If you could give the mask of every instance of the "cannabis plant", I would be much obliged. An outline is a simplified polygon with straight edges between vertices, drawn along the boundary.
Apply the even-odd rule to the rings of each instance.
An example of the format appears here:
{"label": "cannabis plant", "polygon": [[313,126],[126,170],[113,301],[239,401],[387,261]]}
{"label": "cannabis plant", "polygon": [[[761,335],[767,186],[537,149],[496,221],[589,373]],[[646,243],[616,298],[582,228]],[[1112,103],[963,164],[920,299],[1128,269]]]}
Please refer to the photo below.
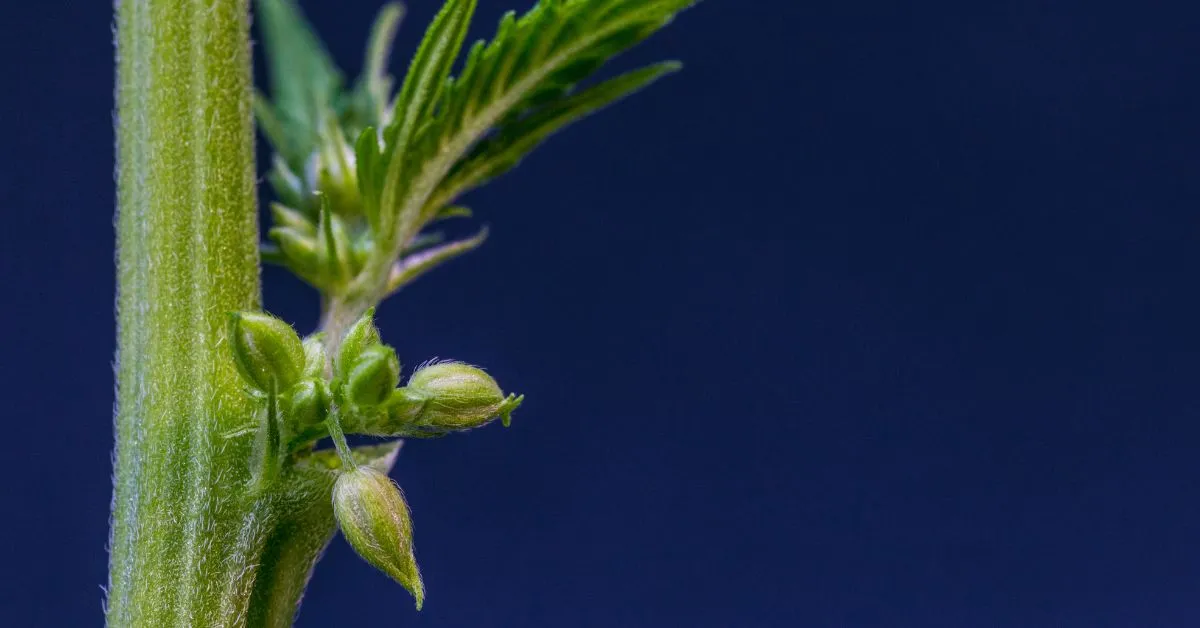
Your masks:
{"label": "cannabis plant", "polygon": [[[401,386],[402,362],[372,321],[376,306],[426,272],[481,245],[488,233],[448,242],[436,225],[473,216],[460,202],[464,194],[507,172],[556,131],[678,69],[675,63],[658,64],[602,81],[592,79],[607,61],[664,27],[694,0],[543,0],[522,15],[506,14],[491,38],[462,51],[476,0],[448,0],[429,27],[402,80],[393,82],[387,66],[402,7],[384,6],[370,34],[362,77],[348,84],[291,0],[260,0],[256,5],[271,81],[265,95],[251,86],[248,0],[119,0],[117,10],[118,203],[119,295],[115,479],[106,614],[110,626],[290,626],[314,564],[338,528],[360,556],[408,589],[420,609],[426,594],[413,552],[413,525],[402,492],[388,476],[402,438],[434,438],[508,420],[523,398],[505,393],[486,371],[457,361],[425,362]],[[254,118],[275,152],[266,178],[277,200],[261,258],[285,266],[320,292],[323,306],[320,328],[303,339],[289,324],[261,311],[254,155]],[[350,448],[345,434],[385,437],[390,442]]]}

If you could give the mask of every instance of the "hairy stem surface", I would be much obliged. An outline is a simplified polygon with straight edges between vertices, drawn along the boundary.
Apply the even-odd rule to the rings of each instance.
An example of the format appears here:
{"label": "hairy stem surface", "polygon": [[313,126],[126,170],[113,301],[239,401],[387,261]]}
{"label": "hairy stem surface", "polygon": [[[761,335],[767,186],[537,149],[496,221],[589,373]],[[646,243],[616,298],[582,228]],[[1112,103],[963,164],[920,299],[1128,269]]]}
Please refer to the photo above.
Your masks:
{"label": "hairy stem surface", "polygon": [[[330,494],[342,463],[334,453],[301,451],[282,457],[277,450],[283,436],[275,391],[265,397],[251,393],[238,376],[227,336],[228,313],[259,310],[258,243],[254,166],[248,0],[121,0],[117,6],[118,208],[118,354],[117,445],[106,619],[109,626],[290,626],[314,564],[336,530]],[[354,449],[355,465],[370,465],[386,474],[394,461],[398,443]]]}
{"label": "hairy stem surface", "polygon": [[[109,626],[246,626],[262,555],[286,516],[277,493],[251,489],[252,439],[223,436],[255,420],[262,410],[241,388],[226,352],[224,331],[227,312],[259,309],[259,294],[248,9],[246,0],[122,0],[117,7],[118,206],[119,292],[117,448],[107,615]],[[290,623],[299,590],[290,600],[273,602],[284,610],[269,625]],[[320,546],[294,562],[311,564]],[[317,531],[325,539],[332,529]]]}

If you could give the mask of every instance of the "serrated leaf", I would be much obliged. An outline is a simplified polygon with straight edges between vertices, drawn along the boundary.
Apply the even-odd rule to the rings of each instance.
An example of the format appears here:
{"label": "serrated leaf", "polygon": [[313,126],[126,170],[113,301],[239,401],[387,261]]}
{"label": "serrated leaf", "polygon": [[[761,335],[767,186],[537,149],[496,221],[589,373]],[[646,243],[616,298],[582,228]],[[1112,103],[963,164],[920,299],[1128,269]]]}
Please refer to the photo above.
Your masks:
{"label": "serrated leaf", "polygon": [[404,255],[410,255],[433,247],[442,244],[447,239],[443,232],[437,232],[423,232],[414,237],[404,249]]}
{"label": "serrated leaf", "polygon": [[458,56],[476,6],[475,0],[448,0],[426,32],[406,76],[394,108],[393,123],[384,134],[387,139],[386,158],[388,163],[380,194],[385,242],[394,237],[393,225],[398,221],[413,222],[415,211],[405,215],[396,211],[402,177],[408,157],[409,143],[438,101],[454,62]]}
{"label": "serrated leaf", "polygon": [[326,112],[331,111],[342,84],[340,73],[294,0],[257,0],[256,20],[260,25],[267,64],[274,112],[285,140],[275,147],[294,170],[300,170],[316,142],[317,132]]}
{"label": "serrated leaf", "polygon": [[387,125],[390,117],[388,114],[392,77],[388,74],[387,67],[398,28],[405,14],[405,7],[397,1],[386,5],[381,9],[372,28],[371,35],[367,46],[363,73],[360,77],[356,90],[358,97],[369,103],[370,118],[366,121],[366,125],[375,126]]}
{"label": "serrated leaf", "polygon": [[358,137],[355,147],[357,172],[359,189],[363,202],[363,209],[368,225],[372,232],[377,234],[380,229],[380,207],[378,193],[378,174],[381,157],[377,130],[373,127],[366,127]]}
{"label": "serrated leaf", "polygon": [[[405,107],[405,115],[433,114],[432,103],[438,102],[436,115],[426,119],[396,116],[399,128],[384,135],[391,158],[381,197],[381,211],[396,218],[383,223],[395,225],[388,245],[398,247],[430,220],[444,203],[430,201],[442,181],[465,155],[498,126],[516,128],[526,119],[549,111],[539,125],[525,128],[543,135],[523,144],[531,148],[564,124],[602,106],[572,101],[564,105],[577,83],[590,77],[604,62],[629,48],[669,23],[677,12],[694,4],[696,0],[558,0],[539,3],[519,19],[510,14],[504,17],[492,42],[473,46],[460,75],[449,82],[441,97]],[[625,77],[631,83],[652,81],[666,69],[659,65],[653,70]],[[588,96],[608,103],[620,96],[620,83],[607,86],[608,91]],[[451,2],[438,19],[460,3]],[[519,139],[509,138],[508,146],[518,146]],[[633,85],[623,93],[630,93],[642,85]],[[404,93],[398,102],[410,103]],[[579,114],[570,119],[572,106]]]}
{"label": "serrated leaf", "polygon": [[473,250],[482,245],[488,236],[488,230],[485,226],[473,237],[452,242],[412,254],[398,261],[393,268],[388,281],[388,292],[392,293],[411,283],[421,276],[445,262],[460,256]]}
{"label": "serrated leaf", "polygon": [[643,89],[664,76],[678,71],[682,65],[676,62],[664,62],[627,73],[548,105],[534,114],[516,120],[502,127],[492,136],[481,142],[455,167],[434,196],[432,202],[440,206],[450,202],[465,192],[477,187],[517,166],[524,157],[552,135],[567,126],[623,98]]}
{"label": "serrated leaf", "polygon": [[438,210],[431,221],[438,221],[462,218],[469,218],[473,217],[473,211],[468,207],[457,205],[445,206]]}

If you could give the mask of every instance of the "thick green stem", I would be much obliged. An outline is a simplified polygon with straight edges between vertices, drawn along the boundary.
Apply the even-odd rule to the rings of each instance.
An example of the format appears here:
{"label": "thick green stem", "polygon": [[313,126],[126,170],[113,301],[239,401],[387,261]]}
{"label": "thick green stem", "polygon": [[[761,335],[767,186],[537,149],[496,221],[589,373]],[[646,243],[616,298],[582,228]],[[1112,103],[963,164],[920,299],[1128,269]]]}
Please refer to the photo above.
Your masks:
{"label": "thick green stem", "polygon": [[259,291],[248,9],[246,0],[122,0],[118,6],[118,168],[119,324],[117,446],[107,616],[109,626],[288,626],[314,560],[334,530],[327,504],[331,465],[292,465],[268,487],[254,486],[253,437],[228,437],[267,409],[241,389],[224,339],[226,312],[259,309]]}
{"label": "thick green stem", "polygon": [[223,341],[226,312],[259,308],[259,289],[247,5],[244,0],[123,0],[118,7],[118,145],[119,349],[116,477],[107,619],[111,626],[235,625],[244,613],[254,575],[245,571],[261,550],[263,524],[269,517],[269,500],[248,495],[250,441],[226,441],[221,434],[249,420],[256,408],[240,389]]}

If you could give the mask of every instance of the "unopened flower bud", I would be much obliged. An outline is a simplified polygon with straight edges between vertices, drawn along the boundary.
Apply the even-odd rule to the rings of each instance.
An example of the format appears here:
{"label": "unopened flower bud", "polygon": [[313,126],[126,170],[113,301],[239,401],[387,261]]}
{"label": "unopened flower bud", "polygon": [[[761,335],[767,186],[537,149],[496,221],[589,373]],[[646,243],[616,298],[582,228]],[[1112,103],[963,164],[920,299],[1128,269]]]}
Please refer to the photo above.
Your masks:
{"label": "unopened flower bud", "polygon": [[356,405],[374,407],[386,402],[399,384],[400,364],[393,349],[382,345],[375,345],[365,349],[359,356],[352,367],[346,381],[348,398]]}
{"label": "unopened flower bud", "polygon": [[275,155],[273,162],[273,166],[267,178],[276,194],[284,203],[296,207],[303,207],[310,193],[300,178],[294,173],[281,156]]}
{"label": "unopened flower bud", "polygon": [[312,378],[324,378],[326,370],[327,359],[327,355],[324,344],[324,338],[325,334],[322,332],[305,338],[303,342],[304,357],[305,361],[304,366],[304,376]]}
{"label": "unopened flower bud", "polygon": [[272,224],[277,227],[284,227],[292,229],[304,235],[311,236],[315,236],[316,230],[316,225],[306,216],[301,212],[297,210],[276,202],[270,204],[272,216]]}
{"label": "unopened flower bud", "polygon": [[232,313],[230,317],[230,342],[238,371],[249,384],[263,392],[271,391],[273,380],[277,391],[291,387],[299,378],[304,364],[304,353],[300,339],[292,327],[282,320],[266,314],[256,313]]}
{"label": "unopened flower bud", "polygon": [[426,366],[412,375],[406,389],[426,399],[420,421],[422,426],[442,431],[469,429],[481,426],[498,417],[502,417],[505,425],[509,424],[511,412],[523,402],[523,397],[510,396],[506,397],[494,379],[481,369],[466,364],[454,362],[444,362]]}
{"label": "unopened flower bud", "polygon": [[314,236],[305,234],[291,227],[277,227],[270,228],[269,236],[278,246],[290,266],[297,272],[303,274],[310,274],[318,271],[320,267],[320,257],[317,243]]}
{"label": "unopened flower bud", "polygon": [[411,519],[408,507],[398,486],[386,475],[369,467],[361,466],[341,474],[334,484],[333,493],[334,513],[344,537],[362,558],[391,577],[403,586],[414,596],[418,611],[424,603],[424,588],[413,552]]}
{"label": "unopened flower bud", "polygon": [[323,281],[332,285],[341,285],[353,277],[351,250],[352,245],[350,237],[343,220],[329,208],[327,196],[321,195],[322,206],[319,217],[318,256]]}
{"label": "unopened flower bud", "polygon": [[355,163],[354,147],[347,142],[346,135],[335,122],[321,131],[317,147],[305,163],[305,176],[312,191],[328,196],[338,214],[349,216],[357,215],[361,209],[362,198],[359,192],[358,168]]}
{"label": "unopened flower bud", "polygon": [[379,345],[381,342],[379,333],[373,321],[374,308],[370,308],[364,314],[346,333],[342,341],[336,363],[336,370],[339,377],[346,379],[361,353],[368,347]]}
{"label": "unopened flower bud", "polygon": [[297,428],[311,427],[325,420],[328,415],[330,404],[330,395],[323,379],[305,379],[291,389],[288,410],[288,421]]}
{"label": "unopened flower bud", "polygon": [[339,213],[350,216],[357,214],[361,209],[362,201],[359,188],[356,167],[356,157],[352,147],[342,139],[340,131],[337,139],[326,142],[321,151],[313,154],[309,167],[314,170],[314,189],[330,196],[334,207]]}

